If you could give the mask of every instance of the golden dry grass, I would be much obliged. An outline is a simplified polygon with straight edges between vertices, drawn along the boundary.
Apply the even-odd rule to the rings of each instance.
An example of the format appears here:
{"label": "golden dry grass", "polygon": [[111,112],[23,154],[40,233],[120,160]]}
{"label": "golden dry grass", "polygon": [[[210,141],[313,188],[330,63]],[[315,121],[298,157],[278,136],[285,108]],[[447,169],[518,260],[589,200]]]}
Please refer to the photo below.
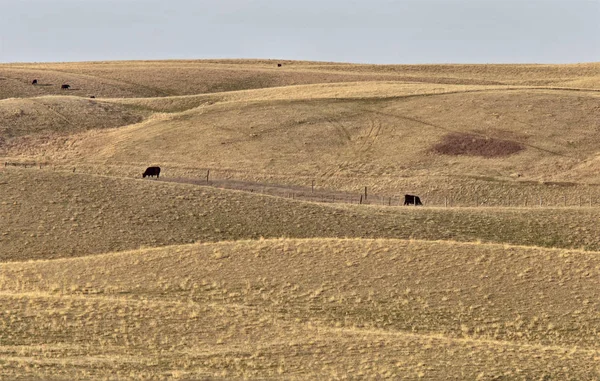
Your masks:
{"label": "golden dry grass", "polygon": [[[412,75],[406,76],[399,73],[381,73],[368,68],[351,71],[330,70],[326,67],[300,62],[290,63],[279,69],[275,63],[246,61],[241,63],[200,61],[181,61],[141,62],[74,63],[52,64],[23,64],[1,65],[0,76],[4,85],[0,94],[0,99],[17,95],[22,96],[72,94],[88,96],[92,95],[104,97],[149,97],[183,95],[275,87],[316,83],[331,83],[365,81],[384,81],[423,82],[423,78]],[[443,78],[436,82],[453,84],[461,82],[453,79]],[[60,89],[62,83],[72,84],[72,89],[67,91]],[[474,85],[480,83],[489,84],[487,80],[466,80]],[[41,84],[33,87],[31,82],[35,77]]]}
{"label": "golden dry grass", "polygon": [[[142,123],[114,129],[98,129],[71,135],[68,148],[60,138],[43,145],[20,146],[6,154],[13,158],[23,157],[49,162],[87,164],[101,171],[105,164],[124,167],[120,175],[129,175],[127,167],[141,168],[150,163],[159,163],[174,176],[183,176],[210,168],[215,173],[225,170],[232,178],[262,181],[271,177],[282,183],[303,184],[313,179],[328,188],[355,191],[365,186],[387,194],[408,191],[403,189],[408,182],[413,192],[440,192],[438,184],[462,182],[459,192],[475,195],[477,188],[472,179],[476,177],[512,183],[514,189],[523,189],[522,181],[546,182],[550,181],[573,182],[583,185],[600,183],[596,148],[600,143],[598,97],[597,93],[539,90],[486,90],[474,92],[437,93],[378,98],[353,98],[351,94],[368,88],[356,85],[344,88],[351,93],[347,98],[286,99],[292,92],[282,91],[282,99],[251,100],[251,94],[229,94],[234,100],[189,100],[196,106],[198,101],[206,104],[183,112],[154,114]],[[437,154],[433,149],[450,135],[476,136],[479,140],[494,139],[522,146],[523,150],[508,156],[487,159],[485,151],[481,156]],[[168,98],[162,101],[155,100],[135,105],[145,109],[179,107],[179,99]],[[307,97],[316,86],[301,89]],[[578,189],[575,194],[590,194],[586,189]],[[455,190],[448,187],[445,192],[454,194]],[[540,198],[534,191],[527,196]],[[268,96],[261,91],[257,98]],[[478,198],[491,198],[482,193]],[[269,96],[277,97],[274,91]]]}
{"label": "golden dry grass", "polygon": [[[207,60],[22,64],[0,64],[0,161],[38,164],[34,168],[0,167],[0,379],[444,379],[465,380],[598,379],[600,354],[597,300],[600,246],[599,209],[600,80],[598,63],[571,65],[359,65],[311,62],[260,60]],[[425,208],[316,203],[176,182],[202,179],[210,168],[212,179],[246,180],[246,190],[260,191],[273,183],[290,192],[312,187],[356,200],[367,186],[370,204],[383,204],[392,196],[396,205],[405,193],[421,194]],[[139,178],[148,165],[161,165],[161,181]],[[506,146],[523,148],[504,156]],[[71,90],[60,90],[61,83],[70,83]]]}
{"label": "golden dry grass", "polygon": [[[331,83],[365,81],[395,81],[446,84],[491,85],[510,85],[600,88],[599,63],[564,65],[363,65],[315,62],[286,61],[280,69],[274,60],[213,60],[173,61],[139,61],[105,62],[16,64],[0,64],[0,80],[2,84],[0,98],[56,94],[65,94],[59,87],[63,82],[73,85],[71,92],[87,96],[92,94],[104,97],[145,97],[195,94],[316,83]],[[30,82],[35,78],[39,80],[41,86],[33,87]]]}
{"label": "golden dry grass", "polygon": [[294,379],[337,378],[468,379],[593,379],[597,374],[598,342],[596,280],[600,266],[598,253],[495,245],[393,240],[285,239],[176,246],[72,259],[0,265],[0,288],[3,310],[0,315],[3,361],[1,376],[98,378],[113,375],[135,379],[151,378]]}
{"label": "golden dry grass", "polygon": [[58,133],[65,135],[87,130],[119,127],[141,122],[143,117],[150,114],[114,103],[100,102],[94,99],[84,99],[77,97],[40,97],[35,98],[19,99],[13,98],[0,100],[0,118],[4,122],[0,131],[0,136],[6,139],[28,135],[36,135]]}
{"label": "golden dry grass", "polygon": [[[40,124],[23,117],[27,103],[39,98],[29,98],[32,91],[52,93],[53,86],[35,87],[29,84],[30,72],[80,76],[87,81],[106,81],[132,89],[127,95],[106,86],[102,105],[112,104],[113,127],[122,126],[126,120],[148,118],[144,122],[112,130],[102,129],[108,125],[102,115],[85,112],[87,125],[99,125],[92,131],[80,133],[81,128],[68,129],[51,118],[42,116],[41,121],[70,136],[71,145],[64,147],[64,137],[31,139],[3,152],[6,158],[34,158],[41,161],[123,165],[159,162],[171,167],[210,168],[214,170],[238,170],[259,180],[266,174],[293,179],[308,176],[327,179],[331,188],[350,190],[355,188],[354,179],[360,179],[362,184],[389,192],[400,185],[398,178],[466,175],[508,179],[516,173],[529,180],[599,183],[596,153],[599,112],[598,107],[597,64],[561,65],[408,65],[389,66],[353,65],[306,62],[288,62],[278,69],[273,61],[249,60],[219,61],[163,61],[1,65],[7,83],[20,82],[24,87],[5,86],[6,96],[23,98],[11,101],[6,126],[17,123]],[[523,151],[499,160],[476,156],[435,155],[431,150],[449,134],[469,134],[484,139],[499,139],[526,147]],[[77,108],[68,106],[74,97],[45,98],[72,110],[63,118],[75,126],[80,123],[70,115],[82,115]],[[576,88],[568,84],[574,81],[589,84]],[[74,91],[59,91],[55,94],[82,95]]]}
{"label": "golden dry grass", "polygon": [[448,208],[430,207],[420,208],[311,203],[247,192],[225,190],[151,180],[120,178],[42,169],[8,169],[0,170],[0,240],[2,261],[16,261],[96,254],[123,250],[194,242],[287,237],[307,238],[322,237],[451,239],[463,241],[504,242],[523,245],[600,250],[600,229],[596,223],[600,215],[600,209],[595,207],[525,208]]}

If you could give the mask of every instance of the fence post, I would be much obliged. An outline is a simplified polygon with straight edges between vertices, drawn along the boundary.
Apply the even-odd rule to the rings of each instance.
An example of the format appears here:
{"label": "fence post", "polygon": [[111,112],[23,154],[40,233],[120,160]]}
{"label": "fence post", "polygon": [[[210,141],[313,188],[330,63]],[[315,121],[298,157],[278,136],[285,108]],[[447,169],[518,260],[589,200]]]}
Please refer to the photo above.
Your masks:
{"label": "fence post", "polygon": [[582,205],[582,199],[580,194],[579,196],[579,207],[583,206]]}
{"label": "fence post", "polygon": [[364,194],[364,199],[366,202],[367,198],[367,187],[365,187]]}
{"label": "fence post", "polygon": [[363,194],[362,196],[361,194],[359,203],[362,204],[363,198]]}
{"label": "fence post", "polygon": [[210,169],[207,170],[206,179],[206,183],[210,183],[209,182]]}
{"label": "fence post", "polygon": [[444,197],[445,207],[448,207],[448,201],[447,196]]}
{"label": "fence post", "polygon": [[388,206],[391,206],[391,197],[389,197],[388,204]]}

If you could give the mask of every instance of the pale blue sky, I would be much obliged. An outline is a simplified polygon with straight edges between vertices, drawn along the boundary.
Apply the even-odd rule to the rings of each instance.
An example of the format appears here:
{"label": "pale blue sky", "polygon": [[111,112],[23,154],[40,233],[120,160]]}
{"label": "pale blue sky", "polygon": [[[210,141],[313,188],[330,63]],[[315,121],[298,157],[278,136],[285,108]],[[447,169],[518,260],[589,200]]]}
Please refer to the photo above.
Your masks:
{"label": "pale blue sky", "polygon": [[0,0],[0,62],[82,61],[87,60],[232,58],[263,58],[375,63],[563,63],[600,61],[600,0],[300,0],[296,1],[276,0]]}

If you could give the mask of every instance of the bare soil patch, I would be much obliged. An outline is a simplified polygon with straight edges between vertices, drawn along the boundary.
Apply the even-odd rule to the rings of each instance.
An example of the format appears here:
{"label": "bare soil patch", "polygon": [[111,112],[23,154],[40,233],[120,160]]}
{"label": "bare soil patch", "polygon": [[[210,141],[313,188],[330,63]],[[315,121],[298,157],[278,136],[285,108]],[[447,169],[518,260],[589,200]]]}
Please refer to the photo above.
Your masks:
{"label": "bare soil patch", "polygon": [[504,157],[517,153],[524,149],[523,145],[517,142],[490,137],[486,137],[465,133],[452,133],[445,136],[442,142],[433,147],[433,151],[440,154],[457,156],[461,155],[476,156],[487,158]]}

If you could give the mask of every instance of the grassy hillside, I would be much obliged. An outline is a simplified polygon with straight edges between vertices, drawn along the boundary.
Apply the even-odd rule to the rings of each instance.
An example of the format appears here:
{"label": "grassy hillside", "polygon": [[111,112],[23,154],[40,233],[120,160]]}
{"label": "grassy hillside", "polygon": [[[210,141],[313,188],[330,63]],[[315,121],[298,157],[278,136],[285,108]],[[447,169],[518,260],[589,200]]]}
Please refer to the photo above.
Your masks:
{"label": "grassy hillside", "polygon": [[[0,379],[314,379],[585,380],[598,378],[599,338],[597,284],[600,266],[600,106],[600,65],[375,65],[265,60],[208,60],[18,64],[0,64],[0,251]],[[400,207],[404,193],[421,195],[424,207]],[[140,178],[150,164],[162,167],[160,180]]]}
{"label": "grassy hillside", "polygon": [[[86,96],[93,95],[103,97],[158,97],[207,93],[318,83],[324,83],[384,81],[423,82],[422,78],[411,75],[407,76],[400,73],[382,73],[365,68],[354,71],[328,70],[327,66],[318,65],[314,66],[301,62],[289,62],[280,68],[273,62],[256,62],[250,61],[235,63],[224,61],[220,62],[200,61],[181,61],[143,62],[128,62],[43,64],[26,64],[0,65],[0,76],[5,84],[0,93],[0,98],[19,96],[30,96],[68,93]],[[470,84],[498,84],[485,80],[465,80]],[[442,78],[439,82],[448,84],[463,82],[449,78]],[[60,89],[63,83],[69,83],[73,88],[67,91]],[[39,80],[39,86],[32,86],[31,82],[34,78]]]}
{"label": "grassy hillside", "polygon": [[141,109],[112,103],[70,96],[72,97],[57,97],[13,98],[0,100],[0,151],[0,155],[5,155],[9,152],[43,151],[44,147],[49,144],[68,147],[70,143],[69,136],[75,133],[92,129],[104,129],[125,126],[138,123],[151,114]]}
{"label": "grassy hillside", "polygon": [[[172,168],[210,168],[218,170],[236,170],[256,178],[269,174],[299,178],[308,176],[326,179],[334,188],[351,189],[356,178],[364,185],[390,190],[396,186],[399,178],[412,177],[424,180],[432,176],[482,176],[499,179],[510,179],[518,174],[521,179],[551,181],[600,182],[596,147],[600,142],[600,112],[597,93],[539,90],[496,90],[423,95],[400,95],[396,97],[349,99],[324,98],[310,99],[253,100],[247,93],[244,100],[208,103],[186,111],[160,115],[144,123],[116,129],[81,133],[72,136],[73,144],[70,148],[51,144],[40,154],[38,147],[13,151],[12,155],[40,156],[46,160],[96,163],[127,164],[161,163]],[[281,97],[289,96],[285,90]],[[262,90],[257,96],[264,97]]]}
{"label": "grassy hillside", "polygon": [[[184,95],[317,83],[329,83],[367,81],[393,81],[447,84],[549,86],[559,87],[600,88],[599,63],[567,65],[365,65],[298,61],[252,60],[218,60],[174,61],[137,61],[70,63],[0,64],[0,98],[57,94],[65,94],[59,87],[64,83],[72,84],[72,88],[69,92],[77,95],[111,97],[146,97]],[[39,85],[35,87],[30,84],[33,79],[38,79]],[[277,67],[277,63],[282,63],[282,67]]]}
{"label": "grassy hillside", "polygon": [[2,377],[76,378],[116,376],[137,379],[156,377],[228,379],[306,379],[352,377],[361,378],[446,379],[592,379],[598,372],[595,360],[598,356],[596,280],[600,266],[598,253],[494,245],[415,241],[312,239],[308,240],[271,240],[176,246],[81,258],[0,265],[0,285],[3,308],[0,323],[12,329],[1,330],[3,366],[0,370]]}
{"label": "grassy hillside", "polygon": [[[433,176],[484,176],[489,178],[600,183],[596,148],[599,142],[598,64],[564,65],[354,65],[306,62],[285,62],[278,68],[275,61],[229,60],[221,61],[167,61],[0,65],[0,75],[8,85],[2,87],[6,97],[17,97],[2,102],[3,158],[102,165],[143,165],[152,162],[179,169],[188,168],[239,171],[259,181],[267,175],[285,177],[291,182],[307,177],[326,179],[331,189],[356,190],[356,182],[388,193],[401,185],[398,178],[414,178],[419,190],[427,187],[417,183]],[[84,80],[103,101],[78,98],[85,95],[77,90],[62,91],[55,86],[32,86],[27,78],[45,73]],[[13,141],[13,137],[26,131],[29,138]],[[59,131],[59,136],[40,135],[40,131]],[[63,94],[59,97],[31,97],[43,94]],[[71,144],[63,144],[67,134]],[[82,87],[73,81],[74,89]]]}
{"label": "grassy hillside", "polygon": [[47,170],[8,168],[0,172],[0,232],[0,261],[14,261],[88,255],[123,250],[194,242],[285,237],[343,237],[445,239],[506,243],[540,246],[600,250],[600,230],[596,222],[600,216],[599,208],[423,208],[318,204],[245,192],[221,190],[184,184],[176,184],[139,179],[135,180]]}

